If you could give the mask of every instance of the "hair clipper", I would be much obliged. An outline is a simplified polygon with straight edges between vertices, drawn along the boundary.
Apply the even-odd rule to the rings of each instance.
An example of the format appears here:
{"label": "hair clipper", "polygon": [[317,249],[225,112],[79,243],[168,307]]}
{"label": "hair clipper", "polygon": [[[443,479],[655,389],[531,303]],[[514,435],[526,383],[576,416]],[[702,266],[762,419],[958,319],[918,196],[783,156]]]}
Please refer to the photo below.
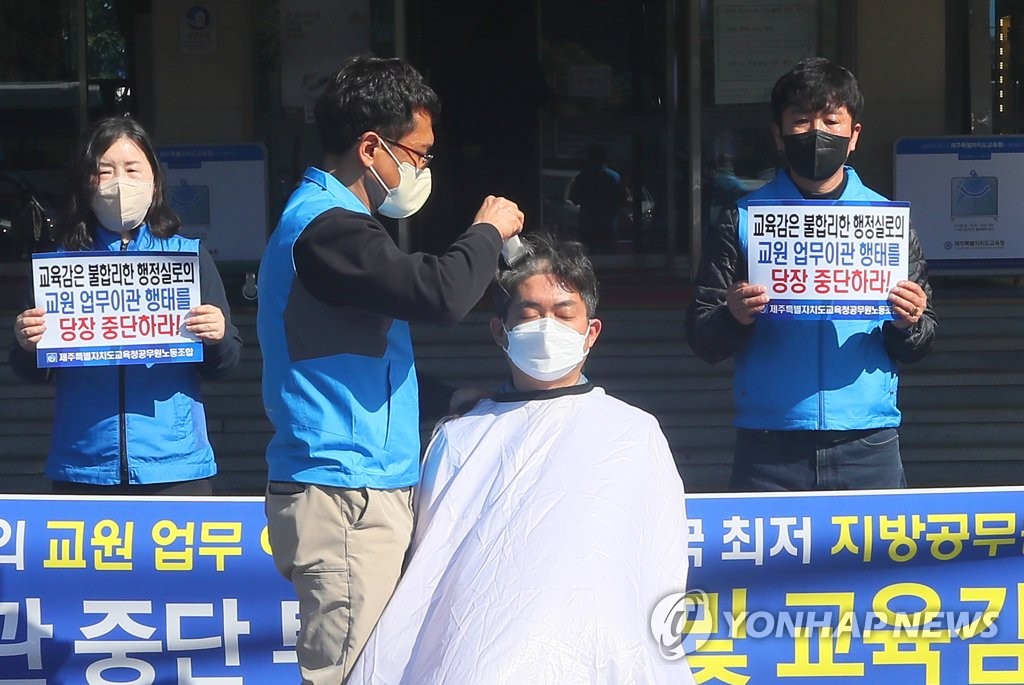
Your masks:
{"label": "hair clipper", "polygon": [[505,241],[501,253],[501,259],[505,267],[511,267],[515,265],[517,261],[527,254],[528,249],[518,235],[513,235]]}

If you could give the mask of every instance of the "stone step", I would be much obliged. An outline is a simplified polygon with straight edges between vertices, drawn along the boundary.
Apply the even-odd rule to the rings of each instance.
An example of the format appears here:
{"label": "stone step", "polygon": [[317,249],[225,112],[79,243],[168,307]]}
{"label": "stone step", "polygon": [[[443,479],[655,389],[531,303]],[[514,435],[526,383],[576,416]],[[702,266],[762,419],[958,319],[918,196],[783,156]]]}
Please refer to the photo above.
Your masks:
{"label": "stone step", "polygon": [[[931,353],[921,362],[901,369],[900,405],[904,412],[901,444],[911,485],[974,485],[1024,482],[1024,466],[1019,446],[1024,440],[1024,298],[943,301],[937,288],[936,305],[940,315],[939,336]],[[711,366],[693,356],[684,340],[684,310],[678,307],[635,309],[606,308],[600,312],[606,326],[587,366],[588,375],[612,394],[657,415],[691,492],[721,489],[728,480],[734,436],[731,380],[732,360]],[[231,378],[204,385],[210,436],[218,455],[217,491],[226,493],[261,494],[266,478],[264,451],[273,430],[264,415],[260,391],[262,364],[255,328],[255,309],[237,309],[234,317],[246,342],[242,362]],[[26,384],[15,378],[0,358],[0,431],[6,438],[0,445],[0,489],[8,492],[45,490],[42,465],[48,446],[53,407],[53,387]],[[507,375],[506,364],[490,337],[487,310],[476,310],[457,327],[412,327],[420,368],[448,382],[496,387]],[[10,345],[10,325],[1,325],[0,345]],[[432,426],[426,422],[420,427],[423,439],[428,439]]]}
{"label": "stone step", "polygon": [[[909,486],[914,487],[962,487],[1000,485],[1024,482],[1024,461],[1020,460],[1018,448],[986,449],[984,458],[973,457],[965,462],[963,448],[932,447],[923,453],[904,443],[903,452]],[[728,448],[690,450],[683,456],[677,455],[677,462],[688,491],[693,493],[720,491],[728,481],[731,461],[731,443]],[[262,494],[266,481],[266,467],[262,457],[223,455],[218,456],[219,475],[214,480],[215,491],[221,494],[258,496]],[[43,460],[39,459],[31,462],[6,462],[15,468],[5,468],[0,493],[46,492],[49,486],[42,474]]]}
{"label": "stone step", "polygon": [[[998,335],[1009,337],[1024,336],[1024,299],[1010,299],[990,302],[960,301],[936,303],[940,334],[938,339]],[[642,309],[613,309],[602,309],[598,315],[606,326],[602,334],[604,340],[650,340],[652,335],[656,339],[675,340],[684,338],[685,309],[677,308]],[[491,342],[488,324],[491,315],[487,312],[473,311],[457,326],[412,325],[413,337],[417,344],[425,344],[437,340],[457,343],[467,340]],[[244,314],[235,318],[244,342],[256,344],[255,314]]]}
{"label": "stone step", "polygon": [[[730,387],[733,368],[731,360],[712,365],[687,353],[672,354],[655,346],[643,345],[633,349],[602,347],[598,345],[587,362],[586,372],[596,383],[610,387],[618,387],[632,379],[636,387],[653,390],[666,385],[679,389]],[[1024,348],[1016,344],[999,350],[985,350],[981,344],[959,351],[944,350],[938,345],[919,363],[901,366],[901,387],[919,384],[956,386],[961,385],[1019,384],[1024,373]],[[501,382],[507,375],[506,363],[496,348],[468,348],[461,354],[448,350],[442,357],[428,352],[418,354],[418,369],[455,385],[475,381]],[[258,360],[243,360],[229,377],[221,381],[204,384],[204,393],[210,395],[231,393],[259,395],[263,364]],[[6,366],[0,366],[0,397],[26,398],[51,396],[50,386],[28,384],[15,377]]]}
{"label": "stone step", "polygon": [[[912,411],[918,408],[949,409],[965,412],[963,422],[981,420],[990,415],[988,410],[1016,412],[1019,419],[1024,373],[1007,373],[997,369],[988,373],[938,372],[917,366],[903,372],[900,383],[900,402],[905,411]],[[622,399],[658,412],[689,411],[703,409],[731,409],[732,401],[730,373],[700,376],[634,374],[621,376],[615,366],[595,365],[589,376],[594,382]],[[256,380],[237,379],[203,384],[203,394],[208,406],[209,419],[262,420],[263,412],[260,383]],[[53,385],[10,385],[0,396],[0,418],[12,421],[12,431],[28,430],[23,421],[49,417],[52,411]],[[496,388],[505,377],[505,366],[496,362],[488,369],[446,369],[444,365],[432,362],[421,364],[424,371],[434,373],[457,385],[473,384]]]}

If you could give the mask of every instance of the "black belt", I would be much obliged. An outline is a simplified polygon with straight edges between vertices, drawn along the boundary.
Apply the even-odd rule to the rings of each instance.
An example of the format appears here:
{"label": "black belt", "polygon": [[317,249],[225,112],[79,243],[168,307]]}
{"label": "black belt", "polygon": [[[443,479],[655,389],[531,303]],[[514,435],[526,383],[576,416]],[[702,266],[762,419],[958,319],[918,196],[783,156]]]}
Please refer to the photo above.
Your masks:
{"label": "black belt", "polygon": [[872,435],[882,430],[887,430],[891,427],[850,430],[765,430],[738,428],[737,431],[751,436],[770,436],[797,442],[834,445],[850,442]]}

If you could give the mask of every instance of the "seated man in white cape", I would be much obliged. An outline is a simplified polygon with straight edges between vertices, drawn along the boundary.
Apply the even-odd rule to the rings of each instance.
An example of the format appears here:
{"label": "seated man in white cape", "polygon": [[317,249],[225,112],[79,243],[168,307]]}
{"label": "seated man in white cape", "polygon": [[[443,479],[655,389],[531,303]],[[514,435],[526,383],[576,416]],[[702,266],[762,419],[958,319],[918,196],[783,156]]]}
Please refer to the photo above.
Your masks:
{"label": "seated man in white cape", "polygon": [[421,486],[416,493],[416,525],[407,569],[348,682],[423,685],[664,683],[678,685],[694,683],[685,659],[666,658],[649,628],[651,612],[662,597],[684,591],[687,574],[687,534],[683,484],[655,417],[609,396],[582,376],[583,363],[603,327],[595,315],[598,288],[591,263],[579,243],[557,243],[546,234],[525,236],[526,254],[498,276],[499,316],[491,320],[491,333],[508,358],[512,379],[495,398],[481,401],[467,414],[440,424],[427,450]]}

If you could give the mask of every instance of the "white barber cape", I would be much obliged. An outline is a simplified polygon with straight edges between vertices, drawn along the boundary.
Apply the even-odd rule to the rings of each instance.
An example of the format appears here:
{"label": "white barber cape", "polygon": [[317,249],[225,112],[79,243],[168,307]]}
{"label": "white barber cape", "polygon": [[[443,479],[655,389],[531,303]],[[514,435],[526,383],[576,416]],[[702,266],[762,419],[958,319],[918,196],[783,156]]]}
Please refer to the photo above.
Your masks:
{"label": "white barber cape", "polygon": [[683,486],[663,434],[653,416],[606,395],[603,390],[587,384],[543,393],[507,395],[480,403],[468,414],[440,425],[429,445],[416,507],[417,520],[409,565],[347,683],[430,685],[543,684],[693,684],[687,661],[664,659],[650,629],[650,613],[662,596],[684,591],[687,572],[687,535]]}

